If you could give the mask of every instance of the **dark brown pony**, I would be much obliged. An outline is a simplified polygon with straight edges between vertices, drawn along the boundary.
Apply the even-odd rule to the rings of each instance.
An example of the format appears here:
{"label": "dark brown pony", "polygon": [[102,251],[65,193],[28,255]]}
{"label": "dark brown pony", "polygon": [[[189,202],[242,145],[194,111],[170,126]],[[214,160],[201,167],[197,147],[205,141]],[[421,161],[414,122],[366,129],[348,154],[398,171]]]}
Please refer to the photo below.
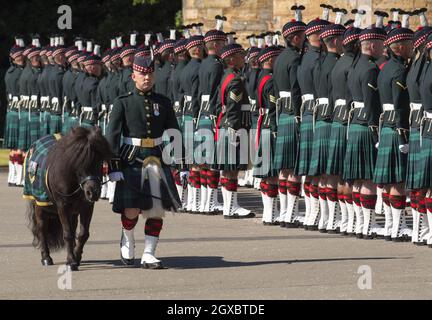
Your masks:
{"label": "dark brown pony", "polygon": [[[53,261],[50,255],[50,250],[58,250],[67,247],[67,266],[73,271],[77,271],[81,261],[84,246],[89,237],[89,230],[95,202],[100,198],[103,161],[108,160],[111,155],[109,144],[102,135],[99,128],[90,128],[77,127],[57,142],[48,153],[47,163],[48,173],[47,177],[49,196],[53,206],[39,206],[33,201],[29,201],[28,214],[31,230],[34,236],[33,245],[41,250],[42,265],[54,265]],[[76,235],[78,221],[80,225],[79,233]]]}

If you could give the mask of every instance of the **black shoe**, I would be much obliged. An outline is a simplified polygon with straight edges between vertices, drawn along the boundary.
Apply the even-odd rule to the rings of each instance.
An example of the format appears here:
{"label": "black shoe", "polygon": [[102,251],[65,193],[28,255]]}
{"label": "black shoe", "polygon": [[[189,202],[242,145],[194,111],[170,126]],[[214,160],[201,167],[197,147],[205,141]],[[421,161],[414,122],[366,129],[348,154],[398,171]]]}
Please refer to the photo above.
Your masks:
{"label": "black shoe", "polygon": [[263,222],[263,225],[266,226],[275,226],[279,225],[279,222]]}
{"label": "black shoe", "polygon": [[307,225],[303,225],[304,230],[309,230],[309,226]]}
{"label": "black shoe", "polygon": [[307,230],[310,231],[318,231],[318,226],[314,225],[310,226],[309,225]]}
{"label": "black shoe", "polygon": [[356,238],[359,239],[363,239],[363,234],[356,234]]}
{"label": "black shoe", "polygon": [[341,232],[340,235],[343,236],[348,236],[348,234],[345,230],[344,232]]}
{"label": "black shoe", "polygon": [[239,220],[240,219],[244,219],[253,218],[255,217],[255,214],[252,212],[251,211],[248,215],[242,216],[237,215],[239,216],[237,216]]}
{"label": "black shoe", "polygon": [[232,215],[230,216],[224,215],[224,219],[238,219],[238,215]]}
{"label": "black shoe", "polygon": [[386,238],[382,235],[376,235],[376,239],[382,240]]}
{"label": "black shoe", "polygon": [[134,264],[135,258],[130,259],[126,259],[121,256],[123,255],[120,255],[121,259],[121,262],[126,266],[133,266]]}
{"label": "black shoe", "polygon": [[146,269],[151,269],[155,270],[162,269],[168,269],[162,265],[162,262],[156,262],[154,263],[143,263],[141,264],[141,268]]}
{"label": "black shoe", "polygon": [[363,239],[366,240],[371,240],[375,239],[376,236],[372,235],[363,235]]}
{"label": "black shoe", "polygon": [[328,230],[324,229],[319,229],[317,230],[321,233],[328,233]]}
{"label": "black shoe", "polygon": [[428,244],[428,246],[427,244],[428,248],[432,248],[432,244]]}
{"label": "black shoe", "polygon": [[356,234],[354,233],[348,233],[348,236],[351,237],[356,237]]}
{"label": "black shoe", "polygon": [[286,228],[286,222],[280,222],[280,227],[282,228]]}
{"label": "black shoe", "polygon": [[8,183],[8,187],[12,187],[16,186],[16,185],[12,183]]}
{"label": "black shoe", "polygon": [[285,223],[286,228],[297,228],[299,227],[298,223],[294,222],[292,223]]}
{"label": "black shoe", "polygon": [[334,229],[336,230],[327,230],[327,233],[330,234],[339,234],[340,233],[338,229]]}
{"label": "black shoe", "polygon": [[387,241],[392,241],[392,240],[391,236],[384,236],[384,240]]}

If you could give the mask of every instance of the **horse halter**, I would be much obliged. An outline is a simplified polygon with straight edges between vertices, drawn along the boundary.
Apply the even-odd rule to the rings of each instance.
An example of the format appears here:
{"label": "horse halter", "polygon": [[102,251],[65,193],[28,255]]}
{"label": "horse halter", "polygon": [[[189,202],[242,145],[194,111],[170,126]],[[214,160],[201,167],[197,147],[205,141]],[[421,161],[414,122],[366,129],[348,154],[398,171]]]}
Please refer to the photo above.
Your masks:
{"label": "horse halter", "polygon": [[108,181],[101,183],[102,179],[98,176],[90,175],[80,179],[79,185],[72,193],[68,194],[64,194],[56,190],[54,191],[57,193],[61,196],[66,197],[70,197],[74,195],[80,191],[81,189],[83,192],[84,188],[84,184],[88,181],[94,181],[98,182],[101,186],[107,183]]}

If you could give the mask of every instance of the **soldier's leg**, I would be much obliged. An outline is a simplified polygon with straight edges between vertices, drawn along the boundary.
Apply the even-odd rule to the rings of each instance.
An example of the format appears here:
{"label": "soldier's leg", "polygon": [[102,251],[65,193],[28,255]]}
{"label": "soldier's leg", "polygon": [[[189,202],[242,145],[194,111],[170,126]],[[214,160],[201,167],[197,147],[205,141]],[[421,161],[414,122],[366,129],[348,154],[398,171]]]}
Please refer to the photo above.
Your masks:
{"label": "soldier's leg", "polygon": [[237,192],[238,184],[238,171],[222,171],[223,178],[221,180],[224,190],[225,195],[224,200],[226,204],[224,202],[224,211],[225,217],[246,218],[251,218],[255,216],[250,210],[243,208],[239,206],[237,198],[238,194]]}
{"label": "soldier's leg", "polygon": [[328,218],[328,222],[326,228],[329,232],[334,233],[338,232],[338,224],[340,224],[340,208],[338,198],[338,187],[340,180],[338,176],[327,176],[327,202],[329,213]]}
{"label": "soldier's leg", "polygon": [[318,226],[320,213],[319,192],[318,182],[315,178],[313,181],[310,177],[306,177],[307,182],[308,181],[312,181],[309,187],[310,193],[310,213],[308,225],[308,230],[318,230]]}
{"label": "soldier's leg", "polygon": [[141,260],[141,264],[142,268],[151,269],[163,269],[162,262],[155,257],[155,253],[159,238],[160,233],[163,225],[163,218],[147,218],[145,226],[145,247],[143,255]]}
{"label": "soldier's leg", "polygon": [[383,214],[384,213],[383,204],[383,200],[382,196],[383,190],[383,186],[381,185],[377,185],[377,199],[375,209],[375,213],[379,215]]}
{"label": "soldier's leg", "polygon": [[206,208],[208,212],[216,213],[220,213],[223,209],[223,204],[220,204],[218,200],[218,188],[220,180],[220,172],[221,171],[212,169],[207,171],[207,191]]}
{"label": "soldier's leg", "polygon": [[393,241],[401,241],[408,240],[408,238],[411,238],[412,230],[408,229],[405,219],[406,196],[403,186],[398,185],[394,185],[390,191],[390,196],[389,196],[391,208],[393,223],[392,232],[391,236]]}
{"label": "soldier's leg", "polygon": [[134,229],[138,221],[138,217],[140,212],[140,210],[136,208],[127,208],[121,216],[122,230],[121,240],[120,245],[121,252],[120,253],[121,257],[121,261],[126,265],[133,265],[135,256],[135,246]]}
{"label": "soldier's leg", "polygon": [[279,214],[277,204],[278,188],[277,181],[277,177],[273,177],[267,178],[262,179],[260,185],[261,193],[263,201],[263,215],[262,220],[264,225],[274,225],[278,224]]}
{"label": "soldier's leg", "polygon": [[355,236],[356,220],[355,212],[354,210],[353,197],[352,192],[353,194],[353,185],[350,184],[345,186],[344,191],[343,189],[344,194],[343,194],[347,211],[347,235],[350,236]]}
{"label": "soldier's leg", "polygon": [[305,212],[304,223],[303,225],[306,230],[308,229],[310,215],[311,213],[311,192],[310,188],[311,186],[309,181],[305,181],[303,184],[303,188],[305,205]]}
{"label": "soldier's leg", "polygon": [[[292,171],[288,176],[287,187],[287,210],[285,222],[288,224],[291,223],[291,226],[297,226],[301,224],[305,224],[306,220],[306,216],[300,216],[299,211],[299,202],[301,191],[301,178],[297,176],[296,177]],[[306,195],[305,197],[305,203],[306,201]]]}
{"label": "soldier's leg", "polygon": [[[281,228],[286,226],[287,202],[287,182],[288,174],[287,170],[281,170],[279,174],[279,179],[278,184],[279,186],[278,190],[278,194],[280,206],[280,224]],[[290,222],[291,218],[287,221]]]}
{"label": "soldier's leg", "polygon": [[352,195],[353,201],[353,207],[355,215],[356,224],[355,225],[355,231],[357,238],[362,238],[363,224],[363,214],[361,204],[361,193],[362,181],[358,180],[354,182]]}
{"label": "soldier's leg", "polygon": [[200,199],[201,192],[200,181],[200,170],[198,167],[194,166],[190,174],[191,192],[192,192],[191,199],[191,209],[192,213],[199,213],[199,207],[201,202]]}
{"label": "soldier's leg", "polygon": [[419,244],[420,240],[420,217],[418,199],[417,191],[411,191],[410,194],[410,199],[411,213],[413,221],[413,226],[412,237],[411,242],[414,244]]}
{"label": "soldier's leg", "polygon": [[429,235],[431,235],[430,231],[432,230],[429,226],[429,225],[432,221],[429,220],[428,213],[426,208],[425,199],[425,192],[422,190],[418,190],[417,195],[418,210],[419,216],[420,225],[419,236],[419,243],[422,244],[426,244],[428,239]]}
{"label": "soldier's leg", "polygon": [[364,239],[369,239],[377,236],[377,227],[375,217],[375,209],[377,196],[376,195],[376,185],[370,180],[366,180],[362,185],[360,197],[361,204],[363,216],[363,228],[362,233]]}
{"label": "soldier's leg", "polygon": [[429,229],[430,231],[428,235],[426,236],[425,237],[428,247],[432,248],[432,194],[431,190],[428,190],[428,193],[426,194],[425,201],[425,205],[427,212],[427,217],[429,225]]}
{"label": "soldier's leg", "polygon": [[23,184],[23,176],[24,178],[23,171],[23,167],[24,157],[23,152],[19,150],[17,153],[16,166],[16,185],[18,186],[22,186]]}

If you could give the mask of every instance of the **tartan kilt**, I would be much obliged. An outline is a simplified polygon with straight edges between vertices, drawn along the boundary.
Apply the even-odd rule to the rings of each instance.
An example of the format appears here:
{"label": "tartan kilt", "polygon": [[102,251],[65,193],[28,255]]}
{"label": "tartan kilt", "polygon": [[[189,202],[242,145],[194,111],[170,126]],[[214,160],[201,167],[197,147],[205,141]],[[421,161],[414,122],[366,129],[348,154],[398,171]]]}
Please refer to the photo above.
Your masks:
{"label": "tartan kilt", "polygon": [[[215,162],[215,158],[216,156],[214,150],[215,143],[214,142],[214,135],[212,134],[209,136],[205,135],[201,136],[198,134],[198,130],[202,129],[209,130],[213,133],[213,121],[208,117],[202,116],[199,121],[198,128],[194,133],[195,139],[194,144],[194,164],[210,166],[214,166]],[[209,140],[212,145],[212,150],[208,151],[203,149],[201,153],[196,152],[195,151],[200,144],[201,146],[203,142]],[[202,161],[195,160],[196,157],[201,154]]]}
{"label": "tartan kilt", "polygon": [[409,143],[409,150],[407,162],[406,188],[406,189],[410,190],[414,190],[422,188],[421,183],[421,171],[419,167],[420,147],[420,132],[418,128],[414,128],[410,130]]}
{"label": "tartan kilt", "polygon": [[4,143],[4,147],[10,149],[17,149],[18,147],[19,129],[19,117],[18,112],[14,110],[9,110],[11,111],[7,111],[5,122]]}
{"label": "tartan kilt", "polygon": [[376,150],[372,132],[366,125],[355,124],[351,124],[348,129],[348,133],[347,148],[344,162],[343,177],[344,180],[372,180],[374,176],[375,163],[376,159]]}
{"label": "tartan kilt", "polygon": [[388,127],[382,127],[380,135],[380,139],[374,174],[374,183],[379,184],[392,184],[404,182],[406,177],[406,167],[407,155],[400,152],[398,134],[396,130]]}
{"label": "tartan kilt", "polygon": [[[230,132],[225,128],[220,128],[218,135],[218,140],[215,144],[215,165],[211,167],[214,169],[229,171],[239,171],[248,169],[248,148],[243,147],[246,152],[243,160],[240,153],[241,148],[240,137],[237,137],[235,141],[234,141],[233,137],[230,137]],[[249,138],[247,135],[246,140],[247,145],[249,145]],[[234,145],[235,142],[238,145]]]}
{"label": "tartan kilt", "polygon": [[18,149],[20,150],[27,151],[31,144],[30,141],[30,131],[29,112],[27,111],[21,111],[20,114],[19,124],[18,143]]}
{"label": "tartan kilt", "polygon": [[331,132],[329,142],[329,148],[327,164],[326,170],[326,174],[331,175],[335,175],[342,176],[343,174],[344,160],[346,151],[347,143],[347,126],[336,121],[332,123]]}
{"label": "tartan kilt", "polygon": [[32,112],[30,115],[30,121],[28,121],[28,115],[27,118],[27,122],[28,128],[26,131],[27,139],[26,137],[27,143],[25,147],[26,148],[19,148],[22,150],[28,150],[33,143],[40,138],[40,117],[38,113]]}
{"label": "tartan kilt", "polygon": [[79,121],[78,117],[69,115],[65,120],[62,127],[62,133],[65,134],[69,133],[71,129],[77,126],[79,126]]}
{"label": "tartan kilt", "polygon": [[[421,188],[432,188],[432,136],[429,135],[428,136],[424,129],[421,142],[419,157],[418,160],[418,166],[420,174],[420,184]],[[424,125],[424,128],[428,126],[425,125],[432,120],[427,119]]]}
{"label": "tartan kilt", "polygon": [[316,122],[313,140],[312,144],[311,163],[310,161],[308,176],[317,176],[325,174],[328,159],[328,155],[329,143],[331,131],[332,123],[327,121],[320,120]]}
{"label": "tartan kilt", "polygon": [[44,136],[50,134],[50,122],[51,114],[48,112],[50,111],[45,111],[41,112],[40,128],[41,132],[40,131],[41,136]]}
{"label": "tartan kilt", "polygon": [[[185,115],[183,116],[182,127],[182,134],[183,144],[185,147],[185,157],[187,161],[189,164],[193,163],[194,145],[193,139],[194,137],[194,124],[193,117],[189,115]],[[193,130],[188,130],[188,129],[192,129]]]}
{"label": "tartan kilt", "polygon": [[303,176],[308,174],[310,165],[311,159],[313,140],[313,115],[304,115],[300,127],[300,131],[298,152],[296,168],[295,170],[297,175]]}
{"label": "tartan kilt", "polygon": [[61,115],[55,115],[51,114],[50,116],[49,127],[50,134],[61,133],[62,129],[62,119]]}
{"label": "tartan kilt", "polygon": [[295,168],[298,145],[298,133],[297,124],[295,116],[281,113],[279,117],[279,120],[277,128],[277,136],[275,150],[275,156],[274,165],[275,169],[280,170],[289,169],[291,170]]}
{"label": "tartan kilt", "polygon": [[[261,159],[261,160],[266,166],[262,167],[262,163],[258,163],[258,159],[253,164],[253,176],[257,178],[262,178],[279,177],[279,171],[274,168],[274,161],[276,142],[276,137],[270,133],[270,129],[263,128],[261,134],[259,148],[257,154],[257,158]],[[269,140],[269,155],[263,155],[263,141],[268,142]],[[263,130],[268,131],[269,139],[267,141],[263,137],[264,133]]]}
{"label": "tartan kilt", "polygon": [[[122,214],[126,208],[138,208],[142,210],[149,210],[153,208],[153,199],[151,196],[152,192],[147,178],[145,179],[142,187],[142,176],[143,172],[142,167],[142,163],[135,161],[132,163],[127,163],[122,161],[122,171],[124,176],[124,180],[116,182],[116,186],[113,205],[113,211]],[[158,158],[161,163],[161,172],[164,176],[166,180],[166,184],[161,182],[161,188],[160,192],[162,200],[162,205],[165,210],[177,211],[180,202],[174,181],[169,167],[164,164],[161,155],[161,149],[158,147],[152,149],[142,148],[138,151],[137,157],[144,160],[150,156]]]}
{"label": "tartan kilt", "polygon": [[176,117],[179,128],[182,133],[183,131],[183,116],[178,116]]}

